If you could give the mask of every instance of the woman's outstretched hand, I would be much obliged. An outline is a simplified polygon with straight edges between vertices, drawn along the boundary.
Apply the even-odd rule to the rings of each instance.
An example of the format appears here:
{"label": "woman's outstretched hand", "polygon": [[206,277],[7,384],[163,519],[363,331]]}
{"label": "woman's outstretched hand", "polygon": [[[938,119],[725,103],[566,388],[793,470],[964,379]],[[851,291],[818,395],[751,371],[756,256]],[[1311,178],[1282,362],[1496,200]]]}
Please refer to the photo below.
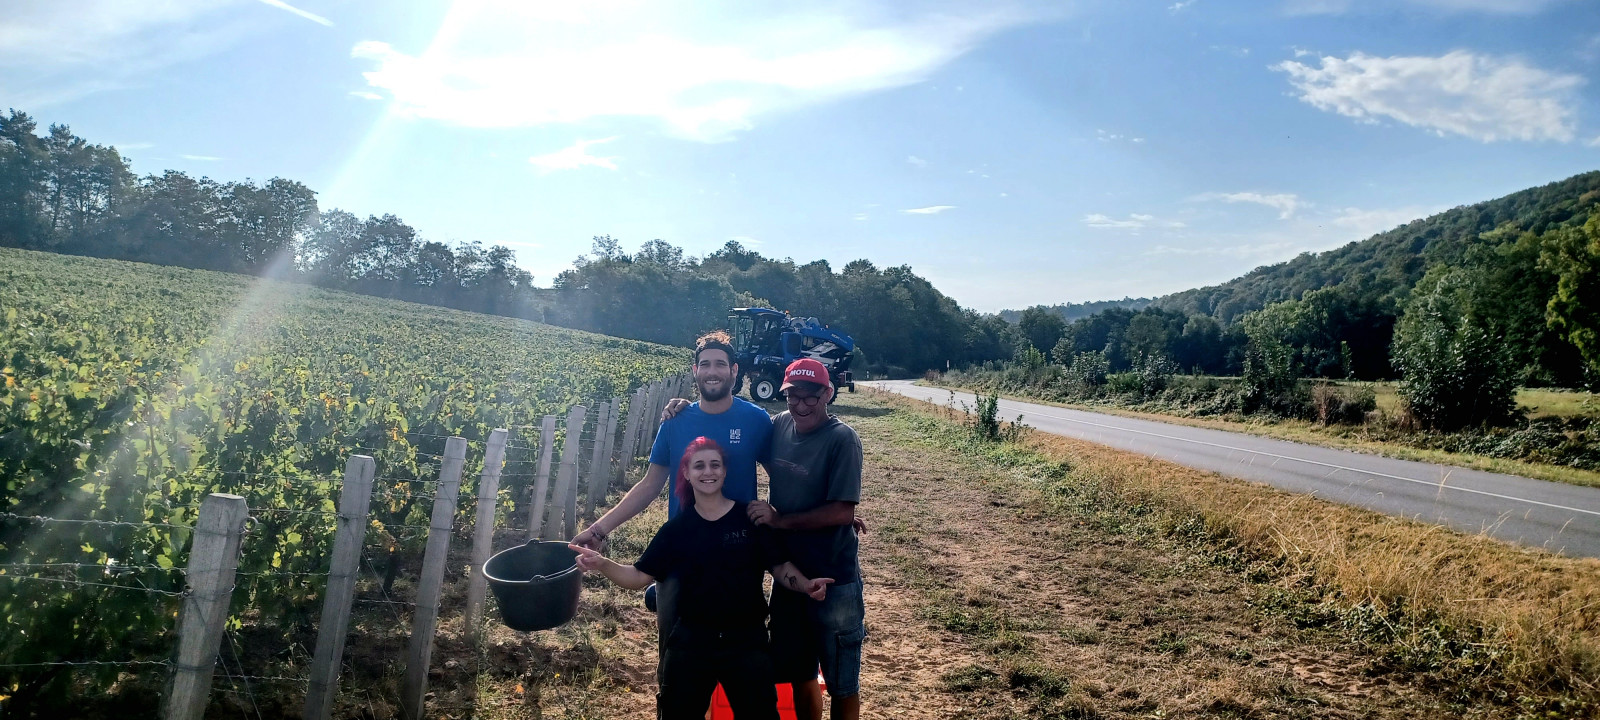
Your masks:
{"label": "woman's outstretched hand", "polygon": [[607,559],[594,549],[573,543],[569,543],[568,547],[578,553],[574,563],[584,572],[599,572]]}
{"label": "woman's outstretched hand", "polygon": [[815,601],[821,601],[825,599],[826,595],[826,587],[835,582],[833,578],[816,578],[810,580],[804,590],[807,595]]}

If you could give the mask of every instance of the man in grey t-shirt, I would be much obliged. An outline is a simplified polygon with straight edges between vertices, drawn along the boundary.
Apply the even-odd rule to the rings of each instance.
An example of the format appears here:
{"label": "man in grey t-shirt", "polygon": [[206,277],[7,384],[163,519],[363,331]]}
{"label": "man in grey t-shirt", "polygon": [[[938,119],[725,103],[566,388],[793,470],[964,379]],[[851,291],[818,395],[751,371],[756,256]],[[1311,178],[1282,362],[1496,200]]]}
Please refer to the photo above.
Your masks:
{"label": "man in grey t-shirt", "polygon": [[815,678],[820,663],[831,701],[831,717],[840,720],[859,718],[859,677],[861,644],[865,634],[863,600],[854,512],[861,493],[862,449],[856,431],[826,412],[834,391],[826,368],[816,360],[802,357],[787,368],[782,389],[787,395],[788,411],[773,419],[770,502],[754,501],[747,508],[752,521],[786,531],[779,534],[790,559],[808,577],[832,577],[836,580],[821,603],[776,586],[770,603],[773,657],[780,682],[793,682],[797,718],[820,720],[822,695]]}

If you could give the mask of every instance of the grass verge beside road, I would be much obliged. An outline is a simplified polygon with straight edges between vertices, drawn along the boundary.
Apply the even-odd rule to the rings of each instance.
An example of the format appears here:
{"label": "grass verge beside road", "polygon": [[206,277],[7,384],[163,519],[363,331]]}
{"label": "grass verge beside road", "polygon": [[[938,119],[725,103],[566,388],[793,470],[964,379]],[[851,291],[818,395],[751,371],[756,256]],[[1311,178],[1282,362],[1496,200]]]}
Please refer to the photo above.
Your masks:
{"label": "grass verge beside road", "polygon": [[[1408,680],[1445,702],[1447,714],[1519,717],[1594,717],[1600,707],[1600,560],[1567,558],[1317,500],[1075,440],[1033,432],[1019,447],[978,448],[951,433],[929,428],[926,441],[993,462],[1011,464],[1019,481],[1038,487],[1047,516],[1060,522],[1089,523],[1115,534],[1131,534],[1145,545],[1187,547],[1199,561],[1250,581],[1256,608],[1303,628],[1326,630],[1360,651],[1365,675]],[[961,419],[929,405],[889,395],[879,401],[948,423]]]}
{"label": "grass verge beside road", "polygon": [[[1025,395],[1007,394],[1006,398],[1033,403],[1204,428],[1244,433],[1407,460],[1443,464],[1589,487],[1600,487],[1600,472],[1571,467],[1424,448],[1372,438],[1361,426],[1323,425],[1298,419],[1238,420],[1215,416],[1199,417],[1161,412],[1146,412],[1108,403],[1100,404],[1064,403]],[[989,393],[990,389],[919,381],[919,384],[977,393]],[[1543,390],[1537,397],[1541,399],[1559,394]],[[1379,394],[1380,409],[1384,404],[1383,395]]]}

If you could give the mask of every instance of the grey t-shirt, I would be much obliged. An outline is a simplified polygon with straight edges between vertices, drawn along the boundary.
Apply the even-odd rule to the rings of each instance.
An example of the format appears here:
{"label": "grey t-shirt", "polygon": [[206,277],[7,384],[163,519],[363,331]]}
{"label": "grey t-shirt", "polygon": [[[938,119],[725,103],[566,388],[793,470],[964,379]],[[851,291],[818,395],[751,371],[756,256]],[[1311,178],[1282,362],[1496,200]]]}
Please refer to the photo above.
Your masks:
{"label": "grey t-shirt", "polygon": [[[804,435],[797,433],[790,413],[784,412],[773,419],[770,502],[780,514],[789,514],[808,511],[833,501],[860,502],[863,453],[859,439],[854,429],[835,418],[829,417],[822,426]],[[819,529],[781,532],[780,537],[789,556],[802,573],[812,578],[829,577],[842,584],[859,579],[857,534],[851,525]]]}

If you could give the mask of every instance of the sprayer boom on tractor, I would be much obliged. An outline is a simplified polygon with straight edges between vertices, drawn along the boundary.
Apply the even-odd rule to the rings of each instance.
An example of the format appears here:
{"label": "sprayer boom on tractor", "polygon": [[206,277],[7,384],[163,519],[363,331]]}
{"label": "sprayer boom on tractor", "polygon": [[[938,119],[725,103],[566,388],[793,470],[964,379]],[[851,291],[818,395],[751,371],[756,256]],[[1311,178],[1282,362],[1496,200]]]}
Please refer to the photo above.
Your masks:
{"label": "sprayer boom on tractor", "polygon": [[776,310],[765,308],[733,308],[729,315],[734,340],[735,360],[741,371],[734,385],[734,394],[740,392],[748,380],[752,399],[765,402],[780,398],[783,372],[792,361],[803,357],[819,360],[828,369],[834,390],[856,391],[849,367],[855,345],[851,337],[818,322],[816,318],[797,318]]}

